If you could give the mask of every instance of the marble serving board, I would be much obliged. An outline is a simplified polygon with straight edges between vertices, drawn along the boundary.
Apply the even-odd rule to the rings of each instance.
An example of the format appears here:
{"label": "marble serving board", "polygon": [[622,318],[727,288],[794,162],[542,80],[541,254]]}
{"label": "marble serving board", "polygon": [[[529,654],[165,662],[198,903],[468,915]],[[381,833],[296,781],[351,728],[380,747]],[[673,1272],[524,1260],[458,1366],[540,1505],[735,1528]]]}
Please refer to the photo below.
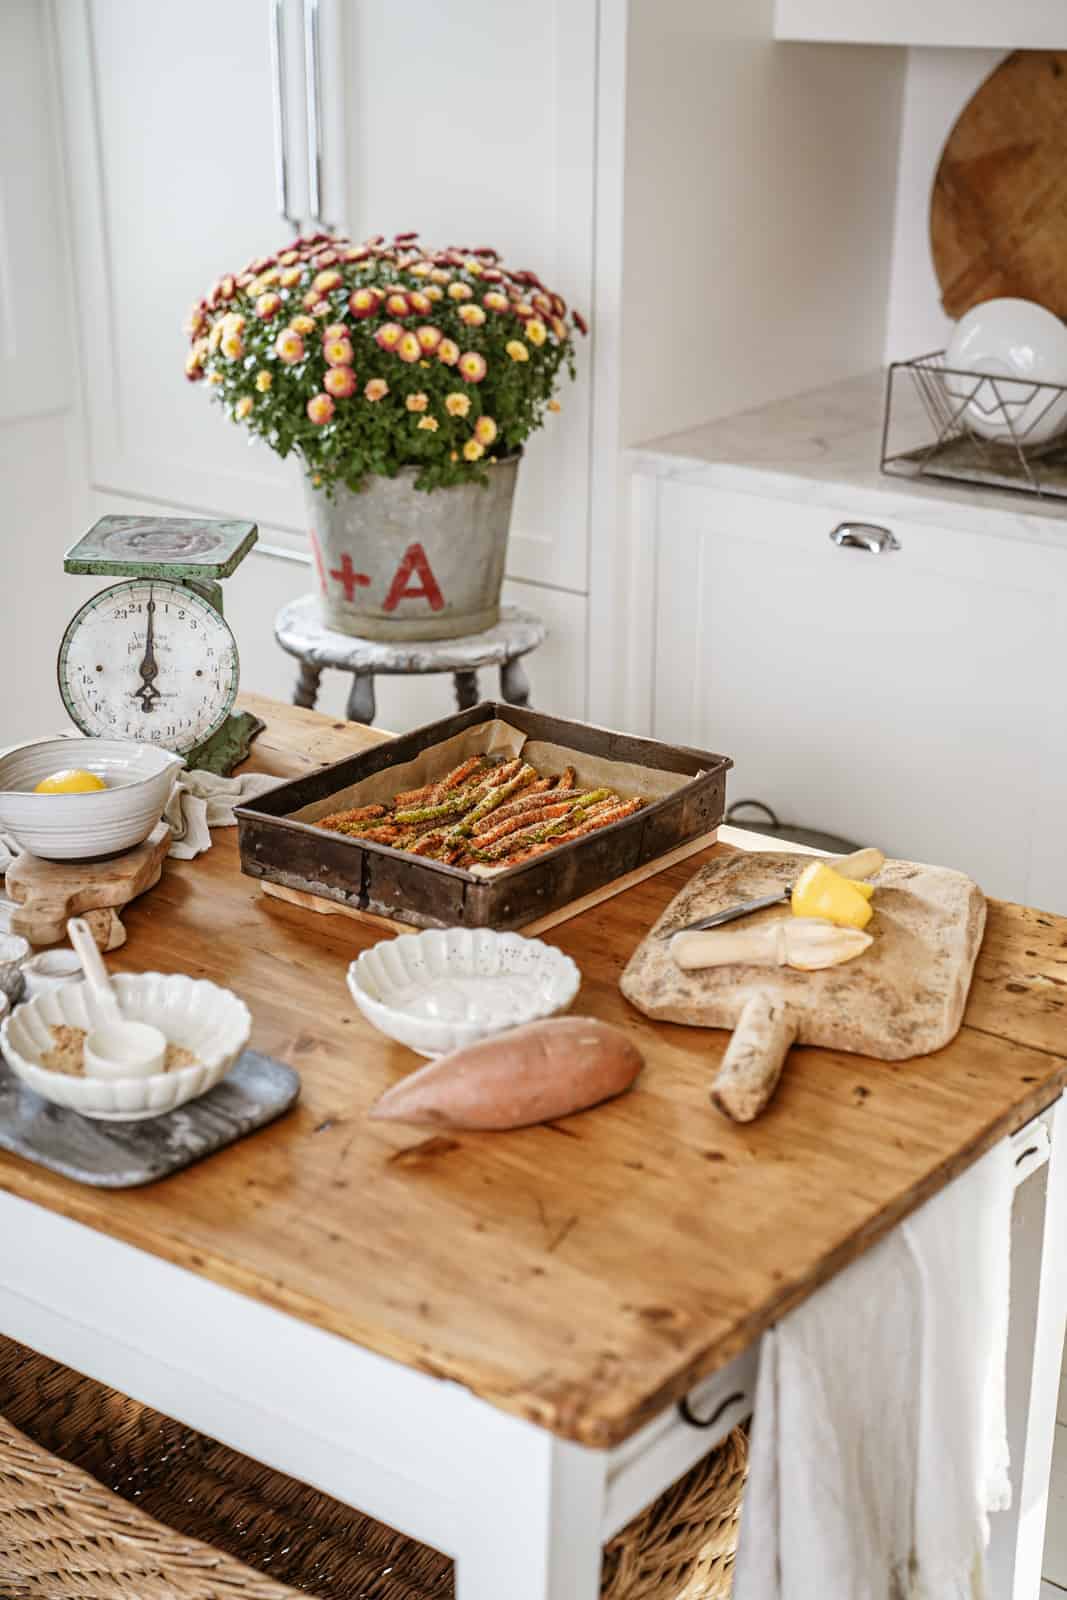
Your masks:
{"label": "marble serving board", "polygon": [[293,1069],[252,1049],[245,1050],[224,1080],[206,1094],[173,1111],[143,1121],[123,1123],[95,1120],[49,1103],[28,1089],[0,1056],[0,1147],[78,1182],[104,1188],[134,1187],[157,1181],[209,1155],[273,1121],[292,1106],[300,1091],[300,1078]]}

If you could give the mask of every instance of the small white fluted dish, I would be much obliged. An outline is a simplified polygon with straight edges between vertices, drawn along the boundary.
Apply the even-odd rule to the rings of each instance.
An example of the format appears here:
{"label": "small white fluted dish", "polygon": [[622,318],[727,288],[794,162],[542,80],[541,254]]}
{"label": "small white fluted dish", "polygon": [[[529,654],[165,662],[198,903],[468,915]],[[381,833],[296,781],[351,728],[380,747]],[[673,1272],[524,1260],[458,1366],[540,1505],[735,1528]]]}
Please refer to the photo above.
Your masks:
{"label": "small white fluted dish", "polygon": [[350,992],[360,1011],[379,1031],[425,1056],[439,1055],[508,1029],[556,1014],[571,1004],[580,987],[581,973],[572,959],[554,947],[516,933],[458,929],[425,931],[380,942],[351,963],[347,975]]}
{"label": "small white fluted dish", "polygon": [[[135,741],[86,738],[44,740],[16,748],[0,758],[0,829],[11,834],[23,849],[45,860],[88,860],[110,856],[132,848],[146,839],[162,815],[183,762],[182,758],[156,746]],[[36,783],[58,771],[77,767],[96,774],[109,786],[101,791],[68,795],[34,794]]]}
{"label": "small white fluted dish", "polygon": [[[1034,446],[1048,442],[1067,428],[1067,399],[1041,384],[1067,385],[1067,326],[1055,315],[1035,302],[1004,296],[975,305],[958,321],[945,353],[946,372],[942,382],[956,410],[962,405],[962,418],[973,431],[988,440]],[[978,380],[983,376],[997,379],[996,385]]]}
{"label": "small white fluted dish", "polygon": [[51,1027],[65,1025],[91,1032],[94,1020],[90,990],[86,983],[67,983],[42,992],[6,1016],[0,1026],[0,1048],[11,1069],[31,1089],[45,1099],[94,1119],[117,1121],[140,1120],[169,1112],[212,1089],[226,1075],[247,1043],[252,1028],[249,1010],[235,994],[210,982],[181,975],[145,974],[113,976],[123,1017],[158,1026],[170,1042],[185,1047],[197,1058],[193,1064],[146,1078],[107,1079],[57,1072],[44,1066],[41,1059],[54,1045]]}

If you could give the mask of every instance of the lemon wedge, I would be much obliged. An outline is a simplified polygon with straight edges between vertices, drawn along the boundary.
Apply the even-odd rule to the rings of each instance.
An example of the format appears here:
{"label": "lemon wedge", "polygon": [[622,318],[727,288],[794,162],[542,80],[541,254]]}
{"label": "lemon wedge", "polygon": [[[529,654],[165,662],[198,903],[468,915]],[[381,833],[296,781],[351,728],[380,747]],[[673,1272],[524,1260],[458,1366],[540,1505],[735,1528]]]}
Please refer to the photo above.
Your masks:
{"label": "lemon wedge", "polygon": [[51,795],[88,793],[104,790],[109,786],[97,775],[86,770],[74,768],[58,771],[45,778],[35,786],[34,793]]}
{"label": "lemon wedge", "polygon": [[872,906],[859,885],[841,876],[825,863],[813,861],[801,874],[792,890],[791,905],[794,916],[822,919],[838,926],[862,930],[872,918]]}

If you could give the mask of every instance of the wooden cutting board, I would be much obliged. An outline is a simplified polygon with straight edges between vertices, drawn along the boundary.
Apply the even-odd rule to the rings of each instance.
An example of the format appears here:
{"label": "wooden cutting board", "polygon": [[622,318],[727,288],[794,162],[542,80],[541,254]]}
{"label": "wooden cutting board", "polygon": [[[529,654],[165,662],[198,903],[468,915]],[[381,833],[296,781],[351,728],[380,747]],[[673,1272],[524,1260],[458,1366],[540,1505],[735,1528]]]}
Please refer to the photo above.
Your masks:
{"label": "wooden cutting board", "polygon": [[[739,965],[685,972],[674,964],[667,934],[736,902],[765,896],[793,882],[810,858],[784,852],[740,854],[711,861],[678,894],[632,956],[619,983],[628,1001],[656,1020],[736,1030],[712,1095],[717,1104],[738,1120],[751,1120],[768,1101],[792,1042],[852,1052],[884,1060],[899,1060],[934,1051],[948,1043],[959,1029],[985,924],[985,898],[970,878],[949,869],[890,860],[875,878],[874,915],[867,928],[875,943],[854,961],[817,972]],[[756,914],[738,926],[750,926],[792,915],[786,905]]]}
{"label": "wooden cutting board", "polygon": [[932,256],[946,314],[957,319],[974,305],[997,296],[1015,296],[1035,301],[1067,319],[1067,51],[1017,51],[1007,58],[981,85],[953,127],[942,153],[931,196],[930,229]]}

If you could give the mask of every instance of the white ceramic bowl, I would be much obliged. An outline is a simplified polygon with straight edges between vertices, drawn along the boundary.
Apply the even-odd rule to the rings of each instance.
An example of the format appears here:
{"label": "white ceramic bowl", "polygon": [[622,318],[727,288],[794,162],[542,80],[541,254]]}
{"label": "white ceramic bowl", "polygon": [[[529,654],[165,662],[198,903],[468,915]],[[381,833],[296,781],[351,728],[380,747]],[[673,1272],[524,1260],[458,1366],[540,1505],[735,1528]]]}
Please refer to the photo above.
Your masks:
{"label": "white ceramic bowl", "polygon": [[10,1067],[26,1085],[47,1100],[93,1118],[108,1120],[138,1120],[168,1112],[211,1089],[226,1075],[247,1043],[252,1023],[248,1008],[235,994],[208,981],[178,975],[120,974],[112,978],[124,1017],[159,1026],[169,1040],[190,1050],[197,1058],[195,1064],[148,1078],[112,1080],[60,1073],[42,1066],[41,1058],[53,1045],[51,1027],[65,1024],[91,1032],[93,1021],[87,984],[70,982],[38,994],[7,1016],[0,1025],[0,1048]]}
{"label": "white ceramic bowl", "polygon": [[26,996],[31,999],[51,988],[68,983],[82,981],[83,975],[80,959],[72,949],[60,945],[41,951],[22,964]]}
{"label": "white ceramic bowl", "polygon": [[[966,401],[962,416],[968,426],[983,438],[1011,444],[1013,435],[1024,445],[1039,445],[1054,438],[1067,427],[1067,398],[1035,386],[1044,383],[1067,385],[1067,325],[1038,303],[1016,298],[998,298],[976,305],[959,320],[945,354],[945,366],[975,377],[946,372],[943,383],[955,410]],[[974,381],[979,374],[1000,379],[996,385]]]}
{"label": "white ceramic bowl", "polygon": [[[144,841],[159,821],[183,763],[182,758],[155,746],[133,741],[85,738],[44,740],[19,747],[0,758],[0,828],[9,832],[23,849],[47,860],[89,860],[120,853]],[[71,795],[39,795],[32,792],[39,781],[57,771],[77,767],[96,773],[110,786],[103,791]]]}
{"label": "white ceramic bowl", "polygon": [[580,971],[572,959],[556,948],[518,934],[460,929],[429,930],[384,941],[361,954],[348,968],[348,985],[355,1003],[366,1018],[383,1033],[427,1057],[447,1052],[519,1025],[553,1015],[571,1004],[581,984]]}

